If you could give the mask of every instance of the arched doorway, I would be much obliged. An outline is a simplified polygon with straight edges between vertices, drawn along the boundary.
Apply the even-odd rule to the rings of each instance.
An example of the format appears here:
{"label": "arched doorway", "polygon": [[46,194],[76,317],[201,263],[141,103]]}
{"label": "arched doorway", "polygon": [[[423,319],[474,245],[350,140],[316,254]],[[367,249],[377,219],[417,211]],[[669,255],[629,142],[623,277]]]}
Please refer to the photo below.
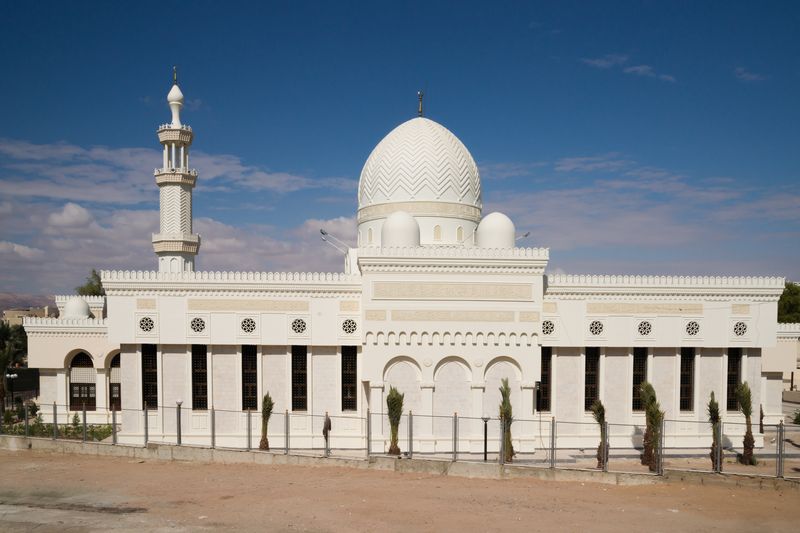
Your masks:
{"label": "arched doorway", "polygon": [[109,410],[114,411],[121,411],[121,379],[120,354],[118,353],[112,358],[109,369]]}
{"label": "arched doorway", "polygon": [[79,352],[72,359],[70,366],[70,411],[78,411],[85,408],[88,412],[96,410],[96,372],[91,357],[84,352]]}

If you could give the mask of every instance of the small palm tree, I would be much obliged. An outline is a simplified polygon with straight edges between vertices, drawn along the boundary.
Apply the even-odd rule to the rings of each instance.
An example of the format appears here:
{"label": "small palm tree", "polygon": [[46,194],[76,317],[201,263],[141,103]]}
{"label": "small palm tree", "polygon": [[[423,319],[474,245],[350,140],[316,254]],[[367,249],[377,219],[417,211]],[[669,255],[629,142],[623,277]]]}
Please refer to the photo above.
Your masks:
{"label": "small palm tree", "polygon": [[606,443],[607,439],[606,430],[605,407],[599,399],[596,399],[592,404],[590,409],[595,420],[600,427],[600,431],[601,435],[600,439],[600,443],[597,449],[597,469],[604,469],[606,460]]}
{"label": "small palm tree", "polygon": [[262,415],[261,438],[259,448],[263,450],[270,450],[267,432],[268,434],[268,424],[274,407],[274,403],[268,391],[264,396],[262,402]]}
{"label": "small palm tree", "polygon": [[716,461],[717,453],[721,454],[720,444],[718,437],[718,430],[721,419],[719,405],[715,398],[713,390],[710,394],[710,399],[708,403],[707,410],[708,420],[712,428],[712,445],[710,455],[712,462],[712,468],[716,469]]}
{"label": "small palm tree", "polygon": [[513,420],[513,414],[512,405],[510,399],[511,392],[508,379],[503,377],[499,390],[501,394],[501,402],[499,406],[499,414],[503,428],[504,450],[504,462],[512,462],[514,454],[515,455],[512,442],[511,427]]}
{"label": "small palm tree", "polygon": [[752,426],[751,422],[752,412],[752,397],[750,388],[747,382],[743,382],[737,387],[736,394],[741,412],[744,414],[746,422],[746,430],[743,442],[743,452],[740,457],[740,463],[747,465],[757,465],[757,460],[754,454],[754,438],[752,432]]}
{"label": "small palm tree", "polygon": [[398,436],[399,426],[403,410],[404,394],[399,392],[395,387],[391,386],[387,398],[387,405],[390,428],[390,445],[388,453],[391,455],[400,455],[400,449],[398,445]]}
{"label": "small palm tree", "polygon": [[656,471],[658,466],[656,450],[660,439],[660,432],[664,414],[657,399],[655,390],[650,382],[643,382],[640,387],[640,395],[645,411],[646,427],[643,439],[643,445],[644,449],[641,458],[642,464],[648,466],[650,471]]}

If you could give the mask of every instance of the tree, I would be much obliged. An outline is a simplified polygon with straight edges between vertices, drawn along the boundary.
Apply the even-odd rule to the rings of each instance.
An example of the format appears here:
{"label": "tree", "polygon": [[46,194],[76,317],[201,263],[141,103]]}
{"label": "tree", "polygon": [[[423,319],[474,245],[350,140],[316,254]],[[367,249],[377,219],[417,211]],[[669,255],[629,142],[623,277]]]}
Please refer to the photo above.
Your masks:
{"label": "tree", "polygon": [[0,371],[2,371],[0,378],[0,407],[2,407],[6,392],[6,369],[22,362],[23,358],[27,352],[27,336],[22,325],[10,325],[4,322],[0,322]]}
{"label": "tree", "polygon": [[266,450],[270,450],[267,432],[268,434],[268,424],[274,407],[274,403],[268,391],[264,396],[262,402],[262,417],[261,438],[259,446],[259,449]]}
{"label": "tree", "polygon": [[513,420],[513,416],[512,405],[510,399],[511,392],[508,379],[503,377],[499,390],[501,394],[501,402],[499,406],[499,414],[503,428],[504,450],[504,462],[512,462],[515,455],[512,442],[511,427]]}
{"label": "tree", "polygon": [[783,323],[796,323],[800,322],[800,284],[787,281],[783,292],[778,303],[778,322]]}
{"label": "tree", "polygon": [[710,455],[712,462],[712,468],[716,469],[716,459],[718,452],[721,460],[721,444],[718,438],[718,430],[721,419],[720,414],[719,405],[715,398],[713,390],[710,395],[710,399],[707,408],[708,419],[712,429],[712,445]]}
{"label": "tree", "polygon": [[645,412],[646,427],[643,442],[644,449],[641,458],[642,464],[648,466],[650,471],[656,471],[658,466],[656,450],[660,439],[660,434],[664,413],[660,408],[660,404],[657,400],[656,393],[652,385],[648,382],[643,382],[640,387],[640,394]]}
{"label": "tree", "polygon": [[606,429],[605,408],[601,401],[597,398],[591,406],[591,411],[594,418],[600,427],[600,443],[597,449],[597,469],[604,469],[606,460],[606,442],[607,440]]}
{"label": "tree", "polygon": [[391,455],[400,455],[400,449],[398,445],[398,437],[399,425],[403,410],[404,394],[399,392],[395,387],[390,386],[390,390],[387,396],[387,407],[390,426],[390,445],[388,453]]}
{"label": "tree", "polygon": [[741,463],[747,465],[757,465],[757,460],[754,454],[754,438],[752,432],[752,426],[751,422],[752,412],[752,397],[750,388],[747,382],[743,382],[737,387],[736,392],[737,399],[740,406],[741,411],[745,417],[746,425],[746,430],[743,442],[743,452],[739,458]]}
{"label": "tree", "polygon": [[104,296],[105,292],[98,272],[94,269],[92,269],[90,276],[87,277],[85,284],[75,288],[78,295],[85,296]]}

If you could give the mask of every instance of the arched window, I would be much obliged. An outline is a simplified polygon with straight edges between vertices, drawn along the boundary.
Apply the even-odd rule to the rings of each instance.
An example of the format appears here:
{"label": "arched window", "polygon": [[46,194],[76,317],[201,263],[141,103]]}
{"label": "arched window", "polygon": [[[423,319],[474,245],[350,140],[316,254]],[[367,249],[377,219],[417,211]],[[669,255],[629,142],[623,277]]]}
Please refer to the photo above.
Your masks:
{"label": "arched window", "polygon": [[464,232],[463,227],[459,226],[457,229],[457,240],[459,243],[463,242],[464,238],[463,234]]}
{"label": "arched window", "polygon": [[433,231],[433,240],[436,241],[441,241],[442,239],[442,233],[441,226],[437,225],[435,225]]}
{"label": "arched window", "polygon": [[373,242],[373,230],[374,229],[370,228],[368,230],[368,244],[372,244]]}
{"label": "arched window", "polygon": [[109,381],[109,409],[113,411],[121,411],[121,379],[120,354],[116,354],[112,359],[110,364]]}
{"label": "arched window", "polygon": [[78,411],[84,408],[88,411],[92,411],[96,410],[96,372],[91,357],[84,352],[80,352],[73,357],[70,366],[70,410],[74,411]]}

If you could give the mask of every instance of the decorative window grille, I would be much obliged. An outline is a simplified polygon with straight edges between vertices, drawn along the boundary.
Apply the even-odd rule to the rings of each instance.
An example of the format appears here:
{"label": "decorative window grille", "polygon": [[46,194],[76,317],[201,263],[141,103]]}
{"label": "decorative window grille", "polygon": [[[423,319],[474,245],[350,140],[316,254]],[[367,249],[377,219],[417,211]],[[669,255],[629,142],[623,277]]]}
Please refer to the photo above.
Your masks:
{"label": "decorative window grille", "polygon": [[357,324],[355,320],[351,319],[345,319],[342,324],[342,328],[344,333],[350,335],[354,333],[357,329]]}
{"label": "decorative window grille", "polygon": [[641,384],[646,381],[647,369],[647,348],[634,348],[633,361],[632,399],[632,411],[643,411],[643,403],[641,397]]}
{"label": "decorative window grille", "polygon": [[700,329],[699,323],[695,321],[691,321],[687,323],[686,328],[686,333],[691,336],[694,336],[698,334]]}
{"label": "decorative window grille", "polygon": [[643,321],[639,323],[638,328],[638,332],[640,336],[646,336],[650,334],[652,330],[652,324],[648,321]]}
{"label": "decorative window grille", "polygon": [[592,335],[599,335],[601,334],[603,330],[603,326],[602,322],[598,321],[592,321],[589,326],[589,330]]}
{"label": "decorative window grille", "polygon": [[553,334],[555,327],[553,322],[549,320],[546,320],[542,322],[542,331],[543,335],[549,335]]}
{"label": "decorative window grille", "polygon": [[695,348],[681,348],[680,381],[680,398],[679,402],[681,411],[693,411],[694,407],[694,380],[695,352]]}
{"label": "decorative window grille", "polygon": [[307,327],[306,322],[302,319],[297,318],[292,321],[291,328],[294,333],[299,335],[304,333]]}
{"label": "decorative window grille", "polygon": [[292,411],[307,411],[307,346],[292,346]]}
{"label": "decorative window grille", "polygon": [[153,344],[141,344],[142,362],[142,387],[143,407],[150,409],[157,409],[158,405],[158,383],[157,360],[157,347]]}
{"label": "decorative window grille", "polygon": [[595,400],[599,399],[599,371],[600,349],[597,347],[587,347],[585,358],[585,388],[584,407],[586,411],[591,410],[591,407]]}
{"label": "decorative window grille", "polygon": [[242,410],[257,410],[258,406],[257,385],[257,347],[250,345],[242,345]]}
{"label": "decorative window grille", "polygon": [[205,321],[199,317],[195,317],[190,321],[190,326],[193,332],[198,333],[202,333],[205,329]]}
{"label": "decorative window grille", "polygon": [[192,410],[206,410],[208,407],[208,392],[207,369],[207,345],[192,345],[192,359],[191,363],[192,373]]}
{"label": "decorative window grille", "polygon": [[741,362],[742,354],[741,349],[737,348],[728,348],[727,378],[727,411],[739,411],[739,402],[736,394],[737,388],[740,383]]}
{"label": "decorative window grille", "polygon": [[115,411],[121,411],[121,383],[120,360],[120,354],[116,354],[112,359],[110,365],[109,388],[109,409]]}
{"label": "decorative window grille", "polygon": [[342,346],[342,365],[341,369],[342,393],[342,411],[355,411],[357,408],[357,347],[353,346]]}
{"label": "decorative window grille", "polygon": [[70,410],[77,411],[84,409],[88,411],[92,411],[96,410],[96,372],[91,357],[84,352],[80,352],[73,357],[70,366]]}
{"label": "decorative window grille", "polygon": [[152,332],[155,326],[154,320],[150,317],[144,317],[139,320],[139,326],[140,330],[146,333]]}
{"label": "decorative window grille", "polygon": [[742,336],[746,333],[747,329],[747,327],[746,323],[742,322],[736,322],[734,326],[733,331],[736,336]]}
{"label": "decorative window grille", "polygon": [[552,357],[552,347],[542,347],[541,352],[541,372],[539,394],[538,405],[537,407],[539,411],[548,412],[551,410],[551,379]]}
{"label": "decorative window grille", "polygon": [[241,328],[244,333],[250,334],[254,332],[256,328],[256,323],[254,319],[248,317],[243,319],[241,323]]}

